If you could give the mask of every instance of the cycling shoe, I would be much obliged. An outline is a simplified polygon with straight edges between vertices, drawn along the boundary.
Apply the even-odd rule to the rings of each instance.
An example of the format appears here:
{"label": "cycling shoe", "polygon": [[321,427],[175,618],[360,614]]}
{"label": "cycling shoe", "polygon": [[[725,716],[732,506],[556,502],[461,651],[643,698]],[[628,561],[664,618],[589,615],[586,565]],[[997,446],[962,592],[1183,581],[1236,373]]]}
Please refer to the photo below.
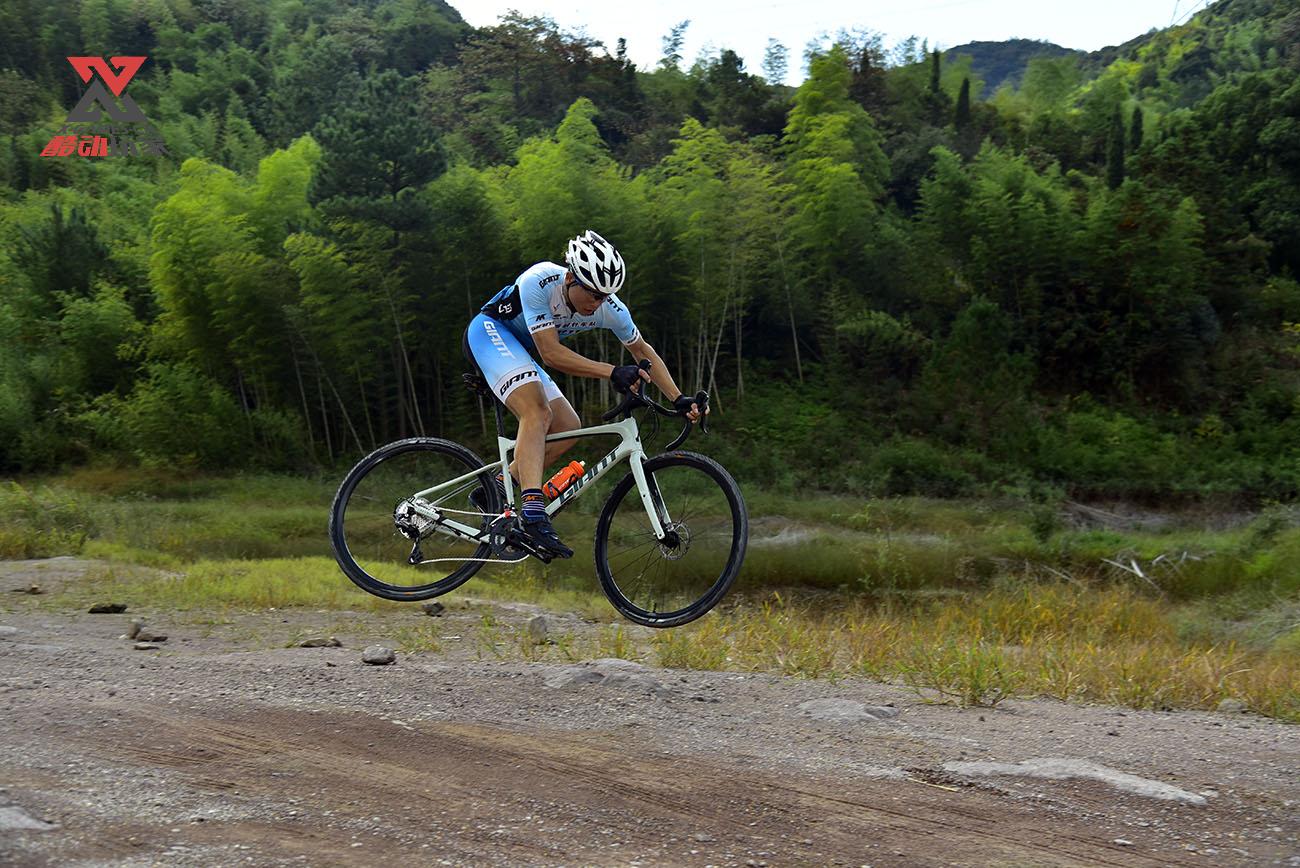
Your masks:
{"label": "cycling shoe", "polygon": [[538,520],[530,522],[526,521],[521,522],[521,527],[535,545],[560,558],[570,558],[575,553],[561,541],[555,531],[551,522],[547,516]]}

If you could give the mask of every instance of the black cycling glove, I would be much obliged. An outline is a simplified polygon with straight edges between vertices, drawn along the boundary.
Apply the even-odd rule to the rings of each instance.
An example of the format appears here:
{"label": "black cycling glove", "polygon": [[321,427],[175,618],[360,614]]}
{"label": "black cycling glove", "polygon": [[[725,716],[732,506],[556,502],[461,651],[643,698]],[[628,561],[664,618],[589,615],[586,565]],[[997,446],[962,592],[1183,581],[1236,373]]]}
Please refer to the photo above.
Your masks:
{"label": "black cycling glove", "polygon": [[682,416],[686,416],[691,411],[692,405],[697,403],[695,397],[683,394],[673,400],[673,405],[678,414]]}
{"label": "black cycling glove", "polygon": [[623,365],[614,367],[609,378],[618,392],[625,393],[629,392],[632,386],[641,381],[640,373],[641,369],[636,365]]}

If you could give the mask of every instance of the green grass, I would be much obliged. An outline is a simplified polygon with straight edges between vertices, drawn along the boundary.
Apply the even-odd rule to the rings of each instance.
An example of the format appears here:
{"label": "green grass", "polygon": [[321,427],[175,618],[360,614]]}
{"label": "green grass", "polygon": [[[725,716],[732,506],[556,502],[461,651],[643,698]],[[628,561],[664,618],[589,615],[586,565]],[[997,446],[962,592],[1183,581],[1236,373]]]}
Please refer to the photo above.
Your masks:
{"label": "green grass", "polygon": [[[1276,506],[1235,530],[1208,529],[1199,515],[1175,516],[1165,530],[1068,529],[1050,504],[1011,501],[941,501],[919,498],[867,500],[814,496],[788,500],[767,492],[746,492],[753,527],[743,576],[719,611],[691,626],[637,640],[619,625],[557,636],[538,646],[520,629],[484,613],[471,638],[480,657],[561,661],[616,656],[687,668],[757,670],[820,678],[861,675],[910,685],[937,699],[987,706],[1013,696],[1043,696],[1145,707],[1212,707],[1223,698],[1238,698],[1260,713],[1300,720],[1300,513]],[[403,607],[365,594],[348,582],[331,558],[324,530],[336,480],[269,476],[177,477],[157,471],[86,470],[0,486],[0,558],[80,554],[111,563],[81,586],[42,599],[37,605],[76,606],[110,597],[205,616],[245,609],[294,608],[378,611]],[[594,579],[589,547],[578,545],[574,561],[487,568],[456,594],[498,601],[523,601],[597,621],[617,618]],[[560,532],[575,543],[589,538],[601,498],[585,497],[559,517]],[[405,649],[435,653],[442,647],[436,624],[405,628],[397,639]]]}
{"label": "green grass", "polygon": [[[1287,593],[1300,589],[1300,537],[1295,510],[1275,509],[1262,515],[1253,525],[1233,531],[1208,531],[1188,522],[1164,532],[1044,529],[1041,504],[1000,501],[942,501],[920,498],[858,500],[835,497],[780,498],[767,492],[746,492],[754,528],[741,587],[753,591],[798,587],[878,593],[901,589],[986,587],[995,575],[1007,574],[1144,584],[1181,600],[1263,586]],[[169,568],[205,560],[241,560],[331,556],[325,532],[335,479],[248,475],[225,477],[171,477],[158,471],[80,470],[63,477],[8,483],[0,492],[0,557],[38,557],[70,553],[117,558]],[[543,571],[539,563],[528,568],[552,587],[569,583],[578,594],[588,588],[593,573],[589,535],[600,504],[599,490],[578,500],[556,523],[578,552],[574,560]],[[1136,564],[1142,576],[1105,563]]]}
{"label": "green grass", "polygon": [[971,705],[994,705],[1008,697],[1050,696],[1065,700],[1114,703],[1140,708],[1214,708],[1222,699],[1237,698],[1259,713],[1300,722],[1300,645],[1287,634],[1272,642],[1252,645],[1179,636],[1179,604],[1144,596],[1132,588],[1007,582],[1005,588],[948,596],[890,596],[878,602],[824,595],[815,601],[785,599],[778,595],[757,605],[738,606],[681,629],[655,635],[653,644],[660,665],[681,668],[768,671],[813,678],[834,678],[852,674],[909,684],[927,695]]}
{"label": "green grass", "polygon": [[292,608],[366,610],[397,609],[402,605],[367,595],[345,579],[332,559],[318,558],[281,558],[258,560],[205,560],[183,565],[178,573],[159,573],[153,570],[141,570],[126,562],[117,562],[87,575],[84,583],[51,596],[51,604],[79,605],[109,597],[136,606],[146,601],[151,606],[179,611],[219,608],[245,609]]}

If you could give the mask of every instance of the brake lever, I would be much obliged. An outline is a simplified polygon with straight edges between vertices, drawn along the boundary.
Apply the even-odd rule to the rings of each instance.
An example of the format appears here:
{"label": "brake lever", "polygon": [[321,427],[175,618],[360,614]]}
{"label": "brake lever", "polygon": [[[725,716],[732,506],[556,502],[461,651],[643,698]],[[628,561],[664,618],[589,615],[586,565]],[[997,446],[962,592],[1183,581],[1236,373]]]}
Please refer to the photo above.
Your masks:
{"label": "brake lever", "polygon": [[[645,397],[644,392],[646,381],[640,381],[639,388],[635,391],[629,390],[625,398],[618,406],[602,415],[602,421],[609,421],[621,414],[624,420],[631,417],[633,410],[638,406],[650,406],[650,401]],[[639,369],[648,372],[651,368],[652,364],[649,359],[643,359],[638,362]]]}
{"label": "brake lever", "polygon": [[[702,433],[708,434],[706,410],[709,397],[708,393],[700,390],[695,397],[695,401],[700,411],[699,425]],[[681,432],[672,442],[665,447],[665,451],[673,451],[681,446],[689,436],[694,424],[687,418]]]}

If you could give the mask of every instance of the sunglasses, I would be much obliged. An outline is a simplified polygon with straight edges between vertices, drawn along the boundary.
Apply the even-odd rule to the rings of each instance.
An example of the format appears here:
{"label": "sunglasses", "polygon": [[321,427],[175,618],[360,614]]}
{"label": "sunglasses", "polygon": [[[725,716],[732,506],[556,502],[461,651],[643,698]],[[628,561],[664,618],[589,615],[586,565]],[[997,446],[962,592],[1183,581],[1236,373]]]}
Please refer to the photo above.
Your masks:
{"label": "sunglasses", "polygon": [[590,288],[575,278],[571,280],[571,285],[575,285],[581,289],[591,298],[601,304],[609,297],[605,294]]}

